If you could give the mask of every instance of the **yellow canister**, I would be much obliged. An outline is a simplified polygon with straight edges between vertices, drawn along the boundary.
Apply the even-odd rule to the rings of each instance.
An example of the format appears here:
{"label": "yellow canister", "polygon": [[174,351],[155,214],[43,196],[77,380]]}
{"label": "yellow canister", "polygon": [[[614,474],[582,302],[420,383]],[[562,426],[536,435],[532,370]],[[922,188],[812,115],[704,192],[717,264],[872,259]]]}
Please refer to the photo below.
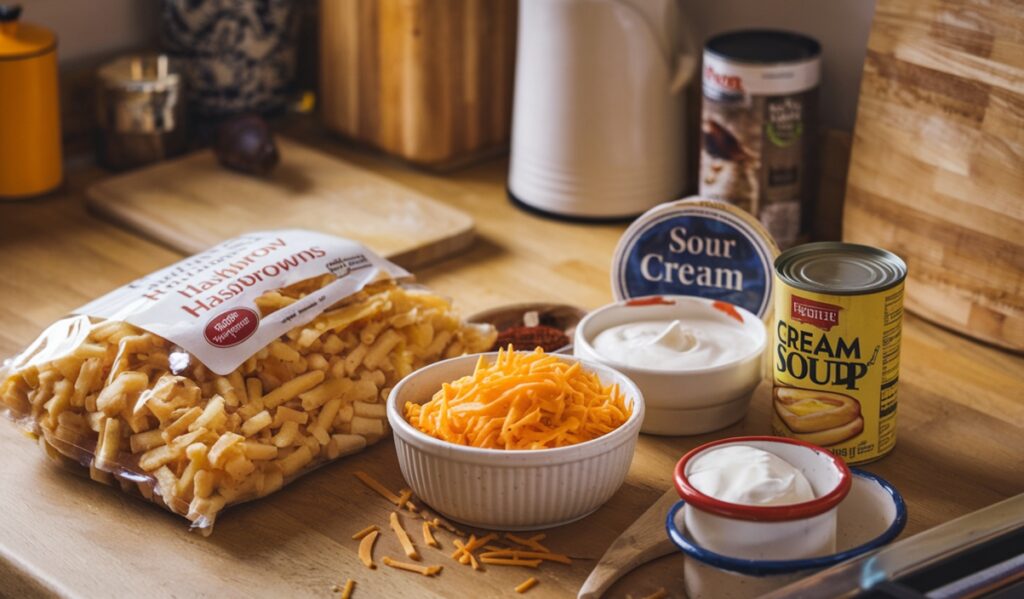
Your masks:
{"label": "yellow canister", "polygon": [[876,460],[893,450],[896,440],[896,420],[903,291],[907,269],[902,259],[884,250],[850,243],[824,242],[799,245],[782,253],[776,260],[774,343],[773,433],[826,447],[850,464]]}
{"label": "yellow canister", "polygon": [[0,6],[0,199],[16,199],[38,195],[54,190],[62,182],[62,156],[59,109],[56,36],[47,29],[19,21],[20,6]]}

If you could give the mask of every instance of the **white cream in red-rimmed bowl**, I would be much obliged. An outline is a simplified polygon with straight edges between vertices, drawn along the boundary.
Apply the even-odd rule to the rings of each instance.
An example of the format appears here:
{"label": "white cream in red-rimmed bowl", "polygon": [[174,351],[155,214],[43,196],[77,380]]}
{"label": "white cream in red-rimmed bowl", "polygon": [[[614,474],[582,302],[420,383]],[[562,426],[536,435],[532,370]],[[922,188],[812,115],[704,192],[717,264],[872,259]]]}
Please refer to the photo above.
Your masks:
{"label": "white cream in red-rimmed bowl", "polygon": [[[746,414],[752,392],[762,379],[762,358],[767,342],[765,326],[757,316],[730,303],[689,296],[669,296],[637,298],[608,305],[592,312],[580,322],[575,332],[574,354],[581,358],[602,363],[621,371],[638,385],[644,394],[647,414],[641,432],[665,435],[699,434],[723,428],[741,419]],[[666,365],[651,364],[645,367],[630,356],[604,349],[598,342],[601,335],[624,325],[640,323],[670,323],[679,322],[685,339],[678,338],[647,355],[654,358],[675,348],[679,355],[703,355],[708,361],[683,360]],[[712,323],[716,330],[727,327],[736,333],[729,336],[724,354],[720,343],[711,343],[700,327]],[[625,343],[624,352],[639,355],[640,348]],[[667,332],[678,337],[680,330]]]}
{"label": "white cream in red-rimmed bowl", "polygon": [[[845,463],[823,448],[792,439],[764,436],[729,438],[704,444],[689,452],[677,463],[674,476],[676,489],[686,502],[685,523],[687,532],[704,548],[729,557],[758,560],[771,559],[777,560],[811,558],[834,553],[836,540],[836,510],[851,488],[851,473]],[[785,466],[771,468],[723,462],[724,468],[716,475],[725,479],[717,485],[698,480],[700,461],[729,448],[752,448],[776,458]],[[799,476],[814,494],[810,499],[794,492],[781,495],[782,486],[799,487],[787,478],[791,475]],[[744,486],[753,490],[742,499],[735,493],[722,494],[722,490]],[[775,498],[765,498],[774,492]]]}
{"label": "white cream in red-rimmed bowl", "polygon": [[[580,519],[596,510],[619,489],[629,470],[644,414],[644,402],[640,390],[628,377],[607,366],[559,354],[548,354],[566,362],[581,362],[582,367],[597,374],[603,385],[617,384],[633,411],[621,426],[592,440],[557,448],[530,450],[501,450],[465,446],[435,438],[419,430],[406,420],[404,407],[407,402],[426,403],[444,385],[472,373],[480,354],[454,358],[425,367],[411,374],[394,387],[387,401],[387,415],[392,428],[401,471],[412,490],[430,506],[451,519],[480,528],[502,530],[527,530],[553,527]],[[488,353],[484,357],[493,361],[498,353]]]}

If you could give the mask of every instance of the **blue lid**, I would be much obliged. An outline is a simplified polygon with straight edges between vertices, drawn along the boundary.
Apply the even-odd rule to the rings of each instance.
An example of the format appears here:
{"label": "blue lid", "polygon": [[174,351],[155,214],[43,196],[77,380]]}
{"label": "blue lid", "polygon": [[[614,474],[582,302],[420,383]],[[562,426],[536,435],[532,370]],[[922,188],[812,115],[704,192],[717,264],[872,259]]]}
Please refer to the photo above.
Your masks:
{"label": "blue lid", "polygon": [[744,308],[762,318],[771,310],[774,260],[779,251],[771,236],[756,219],[744,211],[727,203],[694,197],[656,206],[633,222],[620,240],[613,257],[611,283],[616,300],[653,295],[684,295],[726,301]]}

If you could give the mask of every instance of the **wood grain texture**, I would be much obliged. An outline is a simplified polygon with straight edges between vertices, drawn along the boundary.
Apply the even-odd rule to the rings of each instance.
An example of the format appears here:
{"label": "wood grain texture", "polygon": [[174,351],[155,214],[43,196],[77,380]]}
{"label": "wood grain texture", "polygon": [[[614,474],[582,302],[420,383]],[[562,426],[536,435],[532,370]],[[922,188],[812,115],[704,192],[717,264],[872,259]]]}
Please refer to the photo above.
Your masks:
{"label": "wood grain texture", "polygon": [[463,249],[472,242],[474,223],[468,215],[349,163],[283,137],[277,137],[283,162],[266,178],[244,175],[222,168],[210,151],[204,151],[98,182],[87,189],[88,205],[96,212],[186,254],[199,252],[221,241],[249,231],[284,228],[307,228],[359,240],[404,267],[416,267]]}
{"label": "wood grain texture", "polygon": [[504,149],[509,141],[516,27],[517,0],[321,0],[320,34],[321,54],[320,100],[323,122],[332,130],[417,164],[442,168],[455,166]]}
{"label": "wood grain texture", "polygon": [[618,579],[648,562],[674,552],[676,547],[664,532],[667,515],[671,507],[681,499],[674,488],[670,488],[616,539],[597,563],[581,587],[577,599],[599,599]]}
{"label": "wood grain texture", "polygon": [[819,137],[820,148],[817,160],[819,165],[818,187],[816,197],[810,211],[811,215],[809,230],[812,241],[839,241],[842,237],[843,200],[846,192],[848,168],[850,156],[852,137],[848,132],[835,130],[826,130]]}
{"label": "wood grain texture", "polygon": [[[17,596],[274,597],[328,597],[331,585],[355,577],[358,597],[514,597],[513,587],[535,572],[494,566],[482,574],[456,564],[444,554],[425,549],[428,561],[446,566],[439,578],[427,578],[382,567],[370,572],[360,564],[351,535],[371,522],[384,526],[390,506],[353,479],[354,470],[369,471],[394,490],[404,485],[392,443],[385,442],[312,473],[268,498],[225,511],[210,539],[189,533],[184,520],[114,490],[51,467],[35,445],[8,423],[0,421],[0,505],[0,595],[12,588]],[[968,341],[910,315],[904,325],[898,443],[893,454],[866,468],[887,478],[904,494],[910,508],[907,536],[1024,491],[1024,358]],[[611,255],[623,225],[577,226],[543,219],[516,210],[504,197],[507,162],[495,160],[443,179],[341,146],[315,131],[302,139],[423,194],[440,198],[475,217],[481,239],[458,257],[417,270],[420,281],[451,297],[466,314],[512,301],[562,301],[593,308],[611,301],[608,279]],[[89,299],[180,258],[174,252],[85,214],[79,195],[0,207],[0,355],[10,355],[32,340],[43,327]],[[580,558],[571,565],[549,564],[537,574],[541,584],[525,595],[533,599],[573,596],[608,545],[671,487],[672,467],[685,451],[712,439],[742,434],[767,434],[770,429],[770,385],[757,389],[745,420],[723,431],[692,437],[668,438],[642,435],[626,482],[604,507],[584,520],[548,531],[547,546]],[[610,588],[605,597],[644,596],[662,587],[681,598],[681,558],[675,553],[628,574]],[[397,541],[390,532],[379,538],[375,556],[400,557]],[[451,538],[441,534],[442,547],[451,552]],[[71,190],[82,189],[86,182],[73,180]]]}
{"label": "wood grain texture", "polygon": [[907,260],[906,309],[930,320],[985,341],[1024,352],[1024,35],[1024,4],[1014,1],[878,0],[861,87],[844,212],[844,239],[888,248]]}

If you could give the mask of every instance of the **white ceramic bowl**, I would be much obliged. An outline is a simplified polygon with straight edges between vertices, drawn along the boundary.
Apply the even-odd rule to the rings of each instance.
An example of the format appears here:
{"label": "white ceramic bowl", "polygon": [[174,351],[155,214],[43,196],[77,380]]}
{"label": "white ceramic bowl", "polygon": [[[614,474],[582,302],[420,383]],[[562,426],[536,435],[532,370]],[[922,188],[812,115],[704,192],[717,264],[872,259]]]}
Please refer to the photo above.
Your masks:
{"label": "white ceramic bowl", "polygon": [[[676,489],[687,504],[685,512],[686,529],[702,547],[721,554],[744,559],[802,559],[835,553],[837,508],[847,495],[851,485],[851,474],[844,462],[825,449],[794,439],[765,436],[732,437],[707,443],[687,453],[677,464],[674,475]],[[738,445],[754,447],[774,454],[801,472],[812,486],[815,498],[810,501],[788,505],[767,506],[747,505],[726,502],[704,494],[689,483],[690,466],[702,455],[721,448]]]}
{"label": "white ceramic bowl", "polygon": [[[439,440],[420,431],[406,421],[403,414],[406,402],[426,403],[442,385],[472,373],[480,355],[468,355],[439,362],[414,372],[394,387],[387,401],[387,416],[392,429],[401,471],[412,490],[430,506],[447,517],[475,527],[500,530],[527,530],[553,527],[580,519],[596,510],[619,489],[629,470],[644,413],[644,402],[640,390],[623,374],[605,366],[582,360],[585,369],[597,373],[603,384],[618,384],[633,412],[622,426],[596,439],[570,446],[552,449],[511,451],[468,447]],[[574,363],[575,357],[558,355],[559,359]],[[497,353],[484,354],[492,361]]]}
{"label": "white ceramic bowl", "polygon": [[[747,411],[752,393],[762,379],[762,356],[767,344],[766,330],[763,322],[754,314],[738,306],[697,297],[685,296],[652,296],[614,303],[593,311],[580,322],[575,331],[574,354],[581,358],[606,364],[622,372],[634,381],[644,394],[647,413],[641,432],[662,435],[694,435],[721,429],[743,418]],[[754,340],[750,351],[734,360],[714,367],[671,371],[631,367],[602,357],[591,344],[598,334],[611,327],[639,321],[685,320],[698,317],[711,318],[740,328]]]}

